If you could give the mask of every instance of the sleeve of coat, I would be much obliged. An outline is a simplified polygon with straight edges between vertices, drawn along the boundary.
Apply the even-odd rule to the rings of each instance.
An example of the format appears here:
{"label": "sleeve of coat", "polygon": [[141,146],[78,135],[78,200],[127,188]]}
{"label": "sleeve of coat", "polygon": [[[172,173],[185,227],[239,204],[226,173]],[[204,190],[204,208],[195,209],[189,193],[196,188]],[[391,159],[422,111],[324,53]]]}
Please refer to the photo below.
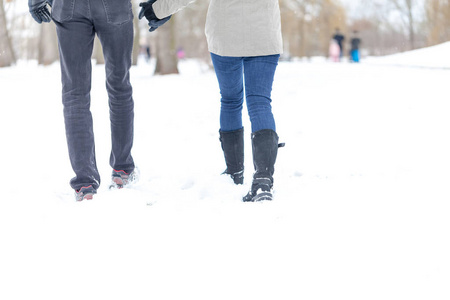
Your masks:
{"label": "sleeve of coat", "polygon": [[190,4],[196,1],[197,0],[158,0],[153,4],[153,8],[156,16],[160,19],[162,19],[175,13],[181,10]]}

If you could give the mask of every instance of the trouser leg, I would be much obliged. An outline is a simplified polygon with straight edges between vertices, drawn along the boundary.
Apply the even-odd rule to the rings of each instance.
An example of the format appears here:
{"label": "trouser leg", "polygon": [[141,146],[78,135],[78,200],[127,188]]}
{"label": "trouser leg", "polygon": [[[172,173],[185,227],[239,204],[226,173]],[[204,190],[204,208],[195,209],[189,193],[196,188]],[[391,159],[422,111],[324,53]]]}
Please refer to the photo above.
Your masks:
{"label": "trouser leg", "polygon": [[55,21],[59,44],[61,66],[62,82],[62,96],[66,134],[67,141],[70,159],[71,164],[76,176],[70,181],[71,187],[77,190],[82,187],[92,185],[96,190],[100,184],[100,178],[96,164],[94,139],[93,128],[93,122],[90,107],[91,73],[91,59],[94,37],[94,29],[91,23],[86,19],[74,19],[69,22],[60,23]]}
{"label": "trouser leg", "polygon": [[112,146],[110,158],[110,164],[113,169],[118,170],[123,170],[128,173],[134,170],[135,166],[131,153],[134,135],[134,102],[132,96],[132,87],[130,81],[130,74],[133,40],[133,24],[132,20],[119,25],[100,22],[95,23],[98,36],[102,44],[103,52],[105,60],[106,80],[106,87],[108,92],[110,113],[111,133],[111,138]]}
{"label": "trouser leg", "polygon": [[244,58],[244,75],[245,87],[246,101],[253,132],[265,129],[270,129],[276,132],[276,127],[271,105],[271,94],[275,71],[278,63],[279,55],[272,55],[268,56],[248,57]]}
{"label": "trouser leg", "polygon": [[244,92],[243,81],[243,71],[242,58],[236,57],[224,57],[210,53],[219,85],[221,96],[220,123],[220,131],[227,132],[238,130],[242,128],[242,113]]}
{"label": "trouser leg", "polygon": [[274,167],[277,155],[278,147],[278,137],[271,105],[271,94],[275,71],[278,63],[279,55],[272,55],[270,56],[250,57],[244,58],[244,72],[246,101],[249,115],[252,126],[252,144],[253,160],[255,171],[250,191],[243,199],[243,201],[253,201],[272,200],[272,194]]}
{"label": "trouser leg", "polygon": [[244,137],[242,123],[243,93],[243,71],[242,58],[234,57],[225,57],[212,54],[211,55],[219,85],[221,95],[220,128],[219,132],[221,144],[227,168],[223,173],[230,175],[236,184],[243,184],[244,158]]}

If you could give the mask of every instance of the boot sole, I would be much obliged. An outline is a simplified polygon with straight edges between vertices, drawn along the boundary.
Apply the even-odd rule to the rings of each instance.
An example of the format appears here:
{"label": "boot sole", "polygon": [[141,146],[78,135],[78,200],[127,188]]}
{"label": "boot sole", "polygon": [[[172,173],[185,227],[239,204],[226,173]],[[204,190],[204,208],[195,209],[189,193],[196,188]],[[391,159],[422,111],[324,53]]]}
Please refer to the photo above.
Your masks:
{"label": "boot sole", "polygon": [[138,181],[138,175],[134,172],[130,173],[127,178],[124,178],[120,176],[113,176],[112,179],[112,184],[108,187],[111,189],[121,189],[125,187],[126,186],[130,186],[134,184]]}
{"label": "boot sole", "polygon": [[263,192],[258,194],[253,198],[254,203],[255,202],[262,201],[271,201],[273,198],[272,193],[268,192]]}
{"label": "boot sole", "polygon": [[115,188],[122,189],[124,185],[124,182],[122,178],[120,177],[114,177],[112,181],[113,181],[113,184],[109,187],[111,188]]}
{"label": "boot sole", "polygon": [[91,200],[93,199],[93,195],[95,194],[92,193],[89,193],[85,194],[80,198],[76,200],[76,201],[80,202],[84,200]]}
{"label": "boot sole", "polygon": [[263,192],[261,193],[260,193],[251,198],[247,196],[243,198],[243,202],[256,202],[265,201],[269,201],[273,200],[273,196],[272,193],[268,192]]}

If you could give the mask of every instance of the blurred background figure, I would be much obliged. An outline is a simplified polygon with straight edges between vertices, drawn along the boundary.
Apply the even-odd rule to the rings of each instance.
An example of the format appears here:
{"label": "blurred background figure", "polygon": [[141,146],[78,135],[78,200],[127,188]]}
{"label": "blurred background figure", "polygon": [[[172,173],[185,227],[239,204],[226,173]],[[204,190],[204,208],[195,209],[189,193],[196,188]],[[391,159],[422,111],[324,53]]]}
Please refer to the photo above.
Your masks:
{"label": "blurred background figure", "polygon": [[177,56],[179,60],[181,60],[185,58],[185,52],[183,48],[184,47],[179,47],[177,50]]}
{"label": "blurred background figure", "polygon": [[360,57],[359,48],[361,43],[361,39],[358,36],[358,31],[354,30],[353,33],[350,44],[351,44],[350,57],[350,61],[357,63],[359,63],[360,59]]}
{"label": "blurred background figure", "polygon": [[339,62],[341,53],[340,48],[336,40],[335,39],[331,39],[330,41],[329,52],[329,56],[332,62]]}
{"label": "blurred background figure", "polygon": [[145,55],[147,63],[149,60],[150,62],[151,56],[151,52],[150,45],[146,45],[145,48]]}
{"label": "blurred background figure", "polygon": [[337,28],[335,29],[335,33],[333,37],[333,38],[337,43],[339,47],[340,52],[339,59],[339,61],[341,57],[342,59],[343,51],[343,43],[345,39],[345,36],[341,33],[339,28]]}

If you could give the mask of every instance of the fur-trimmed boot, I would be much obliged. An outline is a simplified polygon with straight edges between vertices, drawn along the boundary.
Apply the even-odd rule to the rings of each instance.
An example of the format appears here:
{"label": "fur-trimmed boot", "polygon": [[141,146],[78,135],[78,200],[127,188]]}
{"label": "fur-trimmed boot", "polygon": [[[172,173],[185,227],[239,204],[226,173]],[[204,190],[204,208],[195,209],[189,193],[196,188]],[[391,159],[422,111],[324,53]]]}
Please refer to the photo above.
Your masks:
{"label": "fur-trimmed boot", "polygon": [[266,200],[272,200],[272,194],[274,167],[278,151],[278,147],[284,146],[284,144],[278,144],[279,139],[277,133],[270,129],[264,129],[259,131],[252,133],[252,141],[253,159],[255,171],[251,188],[248,194],[243,199],[244,202],[250,202]]}
{"label": "fur-trimmed boot", "polygon": [[223,174],[228,174],[233,180],[235,184],[243,184],[244,176],[243,177],[244,169],[244,128],[238,130],[227,132],[219,131],[221,144],[224,154],[226,165],[227,167]]}

